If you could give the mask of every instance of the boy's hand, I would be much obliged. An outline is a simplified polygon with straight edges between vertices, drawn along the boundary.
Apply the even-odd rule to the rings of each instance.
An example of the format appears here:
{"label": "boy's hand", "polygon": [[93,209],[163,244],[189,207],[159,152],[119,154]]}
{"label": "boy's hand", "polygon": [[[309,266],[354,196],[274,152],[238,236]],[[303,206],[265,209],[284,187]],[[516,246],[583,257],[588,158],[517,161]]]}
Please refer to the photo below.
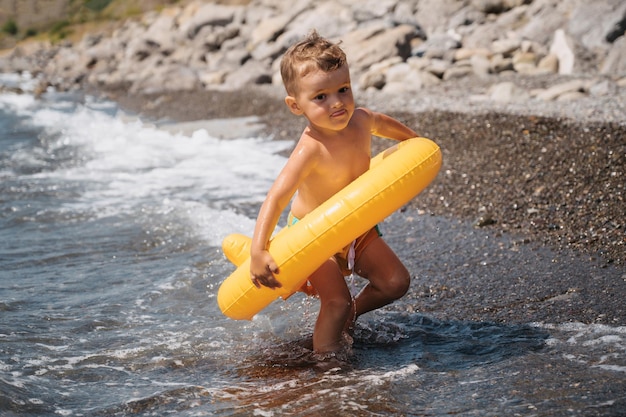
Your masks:
{"label": "boy's hand", "polygon": [[259,289],[262,285],[273,289],[282,287],[282,284],[276,280],[274,274],[278,272],[278,267],[274,260],[268,251],[262,251],[259,255],[252,257],[250,273],[253,284]]}

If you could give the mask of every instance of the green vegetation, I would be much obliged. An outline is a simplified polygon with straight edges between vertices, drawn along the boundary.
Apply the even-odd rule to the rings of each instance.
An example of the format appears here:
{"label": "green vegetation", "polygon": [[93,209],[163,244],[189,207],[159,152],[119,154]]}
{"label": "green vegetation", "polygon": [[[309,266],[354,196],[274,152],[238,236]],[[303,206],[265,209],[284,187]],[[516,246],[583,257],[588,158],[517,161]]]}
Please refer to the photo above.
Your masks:
{"label": "green vegetation", "polygon": [[72,33],[70,26],[70,22],[66,20],[55,22],[49,31],[50,37],[53,41],[57,41],[65,38]]}
{"label": "green vegetation", "polygon": [[7,20],[2,26],[2,32],[13,36],[17,35],[18,31],[18,27],[16,22],[12,19]]}
{"label": "green vegetation", "polygon": [[106,8],[112,1],[113,0],[85,0],[84,5],[86,8],[95,12],[100,12]]}
{"label": "green vegetation", "polygon": [[[57,8],[62,7],[65,11],[65,15],[61,16],[52,14],[52,20],[47,22],[43,21],[36,26],[28,29],[20,28],[20,22],[24,21],[23,16],[12,16],[0,26],[0,49],[13,46],[21,40],[35,36],[46,37],[54,43],[72,36],[79,36],[86,31],[101,25],[105,26],[110,22],[119,21],[139,16],[148,11],[153,10],[159,11],[168,6],[186,4],[191,0],[64,0],[55,2]],[[42,0],[41,4],[44,8],[41,12],[48,15],[45,9],[46,2]]]}

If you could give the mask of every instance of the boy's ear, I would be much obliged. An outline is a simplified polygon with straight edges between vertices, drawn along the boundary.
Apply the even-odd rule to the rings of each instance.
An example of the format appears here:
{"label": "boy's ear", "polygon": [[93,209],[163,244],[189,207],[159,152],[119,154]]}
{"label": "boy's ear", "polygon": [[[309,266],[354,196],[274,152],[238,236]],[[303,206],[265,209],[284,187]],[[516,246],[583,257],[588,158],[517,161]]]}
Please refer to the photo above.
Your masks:
{"label": "boy's ear", "polygon": [[285,102],[289,109],[293,114],[298,115],[298,116],[303,114],[303,112],[300,108],[294,96],[286,96],[285,98]]}

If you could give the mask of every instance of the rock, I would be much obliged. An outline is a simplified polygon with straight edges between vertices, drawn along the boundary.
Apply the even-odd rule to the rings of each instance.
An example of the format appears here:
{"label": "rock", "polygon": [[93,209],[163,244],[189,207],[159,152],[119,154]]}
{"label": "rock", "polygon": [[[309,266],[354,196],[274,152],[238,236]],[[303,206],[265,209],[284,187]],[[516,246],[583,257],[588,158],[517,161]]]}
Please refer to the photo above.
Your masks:
{"label": "rock", "polygon": [[528,7],[525,13],[525,17],[528,22],[516,33],[523,39],[529,39],[544,45],[549,43],[553,37],[555,31],[567,26],[567,22],[572,10],[571,0],[534,0]]}
{"label": "rock", "polygon": [[373,64],[378,61],[396,56],[400,57],[404,60],[410,56],[410,40],[418,36],[418,33],[414,27],[407,25],[401,25],[393,28],[385,29],[379,26],[363,30],[370,35],[363,37],[363,32],[358,30],[345,37],[343,39],[345,43],[344,49],[350,60],[351,69],[356,73],[360,73],[368,68]]}
{"label": "rock", "polygon": [[518,7],[531,1],[527,0],[472,0],[471,2],[472,6],[484,13],[489,14],[499,14],[507,11],[515,7]]}
{"label": "rock", "polygon": [[505,0],[471,0],[471,5],[483,13],[489,14],[490,13],[498,14],[510,9],[510,7]]}
{"label": "rock", "polygon": [[485,213],[481,215],[474,221],[474,227],[480,228],[492,225],[497,223],[497,221],[494,217],[492,213]]}
{"label": "rock", "polygon": [[489,59],[493,55],[493,51],[487,48],[470,48],[462,47],[455,50],[454,53],[454,60],[459,61],[467,59],[471,59],[472,57],[477,56],[483,57]]}
{"label": "rock", "polygon": [[105,38],[96,44],[86,49],[84,53],[94,59],[98,61],[110,62],[113,60],[119,59],[123,50],[124,46],[118,42],[115,38]]}
{"label": "rock", "polygon": [[422,87],[419,81],[409,84],[402,82],[396,82],[386,83],[383,89],[384,92],[391,95],[401,95],[407,93],[418,91]]}
{"label": "rock", "polygon": [[616,40],[606,58],[602,63],[600,69],[600,73],[602,74],[618,76],[622,76],[626,75],[626,36],[622,36]]}
{"label": "rock", "polygon": [[205,72],[198,75],[198,80],[206,87],[210,88],[213,86],[218,86],[224,83],[228,74],[228,72],[224,70],[220,71]]}
{"label": "rock", "polygon": [[429,37],[439,32],[447,30],[450,20],[459,12],[464,9],[464,2],[456,0],[420,0],[416,2],[415,11],[415,18],[421,27]]}
{"label": "rock", "polygon": [[556,55],[550,53],[541,59],[538,64],[537,67],[540,72],[553,73],[558,73],[558,59]]}
{"label": "rock", "polygon": [[492,57],[490,64],[490,68],[491,72],[497,74],[514,69],[513,62],[511,58],[505,58],[502,54],[497,54]]}
{"label": "rock", "polygon": [[247,44],[247,47],[250,51],[256,48],[261,44],[267,42],[273,42],[285,29],[288,24],[292,19],[292,15],[278,15],[262,21],[251,31],[250,38]]}
{"label": "rock", "polygon": [[546,101],[554,100],[563,95],[567,93],[578,92],[584,92],[586,85],[585,81],[581,80],[574,80],[567,82],[556,85],[546,89],[540,92],[535,96],[540,99]]}
{"label": "rock", "polygon": [[429,59],[424,61],[428,62],[423,69],[441,79],[442,79],[445,73],[452,65],[450,62],[440,59]]}
{"label": "rock", "polygon": [[[210,52],[221,50],[227,41],[237,38],[239,34],[239,28],[235,26],[227,26],[225,27],[215,27],[207,31],[199,40],[202,46],[203,50]],[[204,32],[202,29],[200,33]]]}
{"label": "rock", "polygon": [[418,74],[421,81],[422,86],[425,87],[429,87],[440,84],[442,81],[440,77],[438,77],[431,73],[426,71],[418,71]]}
{"label": "rock", "polygon": [[277,42],[273,42],[269,43],[261,43],[251,52],[251,56],[257,61],[274,60],[280,57],[287,49],[287,45]]}
{"label": "rock", "polygon": [[500,39],[493,41],[491,46],[491,50],[494,54],[498,54],[507,57],[511,57],[516,50],[520,49],[521,45],[521,40],[512,38],[514,39]]}
{"label": "rock", "polygon": [[133,83],[130,89],[130,93],[146,93],[148,94],[161,93],[169,91],[189,91],[197,89],[201,87],[200,81],[196,73],[192,70],[185,66],[163,66],[152,68],[146,71],[142,78]]}
{"label": "rock", "polygon": [[532,75],[536,72],[537,68],[536,64],[537,58],[536,54],[532,52],[523,52],[520,50],[513,55],[512,60],[513,67],[515,71],[519,73]]}
{"label": "rock", "polygon": [[610,43],[612,43],[619,38],[623,36],[626,32],[626,12],[624,12],[621,19],[614,24],[605,35],[605,40]]}
{"label": "rock", "polygon": [[604,96],[608,95],[612,93],[617,93],[614,90],[614,85],[610,81],[605,79],[593,84],[589,89],[589,94],[596,97],[600,96]]}
{"label": "rock", "polygon": [[387,82],[401,82],[405,81],[408,76],[412,71],[411,67],[407,62],[402,62],[395,65],[389,67],[385,73]]}
{"label": "rock", "polygon": [[[356,30],[359,25],[354,18],[350,7],[339,2],[320,2],[315,8],[311,7],[298,14],[289,24],[284,33],[280,36],[280,40],[284,45],[289,46],[304,37],[310,30],[315,29],[323,36],[335,40],[340,40],[345,34]],[[319,16],[325,16],[320,20]]]}
{"label": "rock", "polygon": [[395,0],[361,0],[358,7],[354,8],[354,19],[358,22],[362,22],[379,19],[383,19],[390,15],[396,7],[397,1]]}
{"label": "rock", "polygon": [[123,74],[118,71],[113,71],[111,72],[91,73],[88,78],[90,84],[99,88],[113,90],[121,89],[125,89],[128,84],[128,80]]}
{"label": "rock", "polygon": [[260,62],[253,60],[249,60],[244,65],[227,75],[225,82],[225,88],[230,90],[239,89],[249,84],[272,84],[272,74],[270,70]]}
{"label": "rock", "polygon": [[391,15],[392,21],[394,25],[406,24],[415,27],[418,32],[418,37],[423,40],[427,39],[427,34],[420,24],[416,16],[415,12],[415,8],[416,4],[412,4],[409,2],[396,2],[396,5]]}
{"label": "rock", "polygon": [[568,101],[577,100],[586,97],[585,93],[581,91],[569,91],[559,95],[556,99],[558,101]]}
{"label": "rock", "polygon": [[448,26],[451,28],[455,28],[461,35],[465,35],[471,32],[471,27],[475,26],[477,27],[484,24],[487,20],[487,16],[482,12],[481,12],[470,5],[467,5],[459,10],[450,17]]}
{"label": "rock", "polygon": [[473,55],[469,60],[471,66],[474,74],[479,77],[486,77],[490,72],[491,62],[487,57],[480,55]]}
{"label": "rock", "polygon": [[[622,16],[622,23],[626,17],[626,2],[619,0],[613,0],[611,1],[604,1],[582,2],[573,9],[566,28],[568,34],[586,50],[592,50],[597,52],[606,51],[609,46],[607,43],[607,35],[613,29],[620,27],[620,16]],[[619,32],[614,32],[614,36]]]}
{"label": "rock", "polygon": [[513,27],[524,27],[527,21],[527,17],[525,13],[526,6],[514,9],[492,18],[493,14],[486,19],[484,23],[474,28],[466,33],[463,39],[463,43],[465,47],[489,47],[494,41],[501,40],[507,40],[516,39],[520,41],[526,37],[521,36],[511,29]]}
{"label": "rock", "polygon": [[412,55],[429,58],[444,58],[450,52],[454,55],[453,51],[461,47],[460,37],[452,31],[447,33],[439,33],[429,37],[426,41],[419,45],[416,50],[412,51]]}
{"label": "rock", "polygon": [[365,90],[369,88],[382,89],[385,85],[387,81],[386,73],[388,69],[395,65],[403,62],[400,57],[393,57],[372,65],[359,79],[359,87]]}
{"label": "rock", "polygon": [[447,69],[443,76],[443,80],[446,81],[450,80],[455,79],[463,78],[469,75],[473,74],[474,71],[471,65],[461,65],[459,66],[455,66]]}
{"label": "rock", "polygon": [[143,34],[142,38],[146,45],[154,46],[163,52],[169,54],[173,51],[177,43],[175,35],[178,34],[176,30],[177,26],[176,18],[177,13],[172,9],[166,9],[166,11],[160,13]]}
{"label": "rock", "polygon": [[235,18],[235,16],[243,10],[240,6],[231,6],[212,3],[207,3],[202,5],[187,19],[182,19],[179,22],[180,29],[190,39],[194,38],[204,26],[225,26],[233,22]]}
{"label": "rock", "polygon": [[529,98],[529,94],[524,90],[518,87],[512,82],[503,82],[497,84],[493,86],[489,89],[489,98],[494,101],[503,103],[516,102],[523,101]]}
{"label": "rock", "polygon": [[372,88],[379,90],[385,86],[386,82],[386,78],[384,73],[375,71],[373,72],[368,72],[362,75],[359,81],[359,87],[364,90]]}
{"label": "rock", "polygon": [[564,75],[568,75],[573,73],[575,57],[571,43],[564,31],[561,29],[557,29],[554,34],[554,38],[550,48],[550,53],[556,56],[558,63],[558,73]]}

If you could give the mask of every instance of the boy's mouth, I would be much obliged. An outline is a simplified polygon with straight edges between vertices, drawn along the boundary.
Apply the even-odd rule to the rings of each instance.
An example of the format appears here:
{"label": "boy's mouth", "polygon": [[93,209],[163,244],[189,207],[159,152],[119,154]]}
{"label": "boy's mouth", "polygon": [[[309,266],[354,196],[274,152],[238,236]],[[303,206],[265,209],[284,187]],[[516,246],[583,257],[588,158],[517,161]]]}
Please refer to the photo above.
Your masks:
{"label": "boy's mouth", "polygon": [[331,118],[336,118],[344,116],[347,112],[345,109],[341,109],[341,110],[336,111],[330,114]]}

